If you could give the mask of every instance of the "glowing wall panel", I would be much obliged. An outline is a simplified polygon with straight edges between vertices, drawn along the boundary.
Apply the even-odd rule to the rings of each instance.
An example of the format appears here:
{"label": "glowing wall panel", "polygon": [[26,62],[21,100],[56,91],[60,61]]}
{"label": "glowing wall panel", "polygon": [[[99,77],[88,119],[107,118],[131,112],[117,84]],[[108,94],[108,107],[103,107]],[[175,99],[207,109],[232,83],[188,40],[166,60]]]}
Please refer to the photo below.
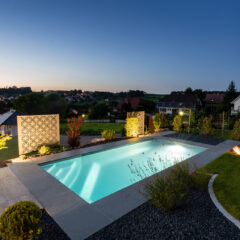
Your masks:
{"label": "glowing wall panel", "polygon": [[134,118],[134,117],[138,118],[138,122],[139,126],[138,133],[140,135],[144,135],[144,126],[145,116],[145,112],[143,111],[140,111],[136,112],[128,112],[127,114],[127,118]]}
{"label": "glowing wall panel", "polygon": [[19,155],[25,154],[37,150],[40,146],[45,145],[60,145],[59,118],[59,114],[52,114],[50,115],[33,115],[17,116],[18,136]]}

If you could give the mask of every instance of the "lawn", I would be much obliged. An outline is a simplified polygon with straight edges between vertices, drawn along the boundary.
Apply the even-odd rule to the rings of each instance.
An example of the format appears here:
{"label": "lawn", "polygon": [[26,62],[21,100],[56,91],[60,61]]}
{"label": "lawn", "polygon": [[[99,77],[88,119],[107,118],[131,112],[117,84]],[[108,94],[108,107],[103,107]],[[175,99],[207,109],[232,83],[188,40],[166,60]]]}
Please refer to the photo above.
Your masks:
{"label": "lawn", "polygon": [[1,150],[0,155],[0,161],[6,160],[18,157],[18,144],[17,137],[14,137],[12,140],[8,141],[7,142],[7,147],[9,148]]}
{"label": "lawn", "polygon": [[217,198],[226,210],[236,218],[240,221],[240,156],[230,153],[225,153],[202,168],[203,171],[209,173],[217,173],[220,175],[214,180],[213,188]]}
{"label": "lawn", "polygon": [[[100,135],[103,130],[113,130],[117,133],[121,133],[123,128],[124,128],[124,124],[118,123],[83,123],[83,124],[81,128],[81,135]],[[67,123],[61,123],[60,126],[60,130],[61,134],[66,134],[66,130],[68,130],[68,128]]]}

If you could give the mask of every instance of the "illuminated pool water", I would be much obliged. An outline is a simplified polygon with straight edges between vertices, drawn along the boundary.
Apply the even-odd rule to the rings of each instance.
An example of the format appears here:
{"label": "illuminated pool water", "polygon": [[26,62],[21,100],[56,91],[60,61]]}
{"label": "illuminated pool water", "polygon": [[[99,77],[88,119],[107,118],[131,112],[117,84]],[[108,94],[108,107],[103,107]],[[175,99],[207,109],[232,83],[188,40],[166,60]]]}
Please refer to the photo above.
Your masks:
{"label": "illuminated pool water", "polygon": [[100,199],[139,181],[186,159],[206,150],[205,148],[197,147],[189,145],[179,144],[167,141],[159,140],[149,140],[137,143],[130,144],[115,148],[86,155],[80,156],[65,160],[43,165],[41,167],[82,198],[88,203],[92,203]]}

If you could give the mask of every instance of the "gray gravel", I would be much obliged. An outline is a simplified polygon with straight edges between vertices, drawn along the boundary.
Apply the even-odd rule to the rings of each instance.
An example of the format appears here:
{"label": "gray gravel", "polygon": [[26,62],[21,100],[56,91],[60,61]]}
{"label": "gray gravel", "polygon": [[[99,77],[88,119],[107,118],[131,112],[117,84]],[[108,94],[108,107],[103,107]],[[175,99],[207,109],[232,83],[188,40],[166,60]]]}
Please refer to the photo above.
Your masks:
{"label": "gray gravel", "polygon": [[237,227],[227,220],[216,208],[212,202],[207,192],[196,190],[190,192],[191,193],[188,199],[186,206],[169,213],[167,213],[155,207],[148,202],[142,205],[105,228],[88,238],[88,240],[105,239],[117,239],[121,240],[125,239],[138,240],[145,239],[150,240],[154,239],[158,240],[165,239],[183,240],[196,239],[201,239],[208,240],[206,239],[229,240],[240,239],[240,232]]}

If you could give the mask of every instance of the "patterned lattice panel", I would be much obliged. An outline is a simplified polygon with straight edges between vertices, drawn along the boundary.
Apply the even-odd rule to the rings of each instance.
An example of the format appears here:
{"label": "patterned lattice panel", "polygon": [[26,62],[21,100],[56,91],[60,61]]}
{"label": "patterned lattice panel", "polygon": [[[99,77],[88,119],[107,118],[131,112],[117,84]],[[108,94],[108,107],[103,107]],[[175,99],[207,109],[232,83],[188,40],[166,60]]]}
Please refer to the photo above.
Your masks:
{"label": "patterned lattice panel", "polygon": [[17,117],[18,133],[18,137],[19,155],[25,154],[36,150],[43,145],[51,145],[60,144],[59,123],[59,114],[52,114],[50,115],[31,115],[19,116]]}
{"label": "patterned lattice panel", "polygon": [[144,135],[144,126],[145,116],[145,112],[143,111],[140,111],[136,112],[128,112],[127,114],[127,118],[136,117],[138,118],[139,129],[138,134],[140,135]]}

